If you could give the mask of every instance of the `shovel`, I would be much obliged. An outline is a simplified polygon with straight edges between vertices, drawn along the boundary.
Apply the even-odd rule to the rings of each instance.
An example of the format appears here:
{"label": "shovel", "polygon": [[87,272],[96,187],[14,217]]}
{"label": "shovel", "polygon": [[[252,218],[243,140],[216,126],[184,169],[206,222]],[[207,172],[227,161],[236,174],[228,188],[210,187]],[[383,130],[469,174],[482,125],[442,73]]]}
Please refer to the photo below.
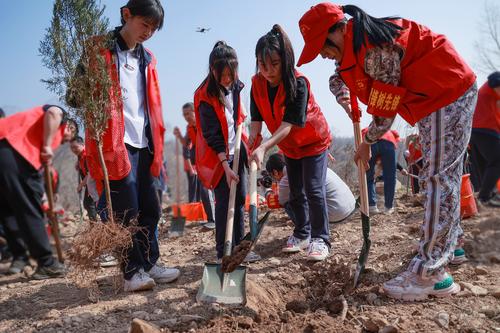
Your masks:
{"label": "shovel", "polygon": [[180,174],[179,151],[179,146],[176,138],[175,144],[176,166],[176,206],[177,214],[172,219],[169,233],[170,237],[178,237],[183,235],[186,221],[185,217],[181,216],[180,201]]}
{"label": "shovel", "polygon": [[252,249],[257,241],[268,218],[271,211],[269,211],[257,222],[258,215],[257,208],[257,165],[255,161],[252,161],[250,165],[250,172],[249,177],[250,187],[250,201],[249,216],[250,232],[246,234],[240,244],[234,249],[232,254],[227,260],[223,261],[222,267],[222,271],[226,273],[232,272],[241,264]]}
{"label": "shovel", "polygon": [[44,174],[46,190],[49,205],[49,209],[47,213],[50,221],[52,232],[53,238],[54,236],[55,245],[59,262],[63,263],[64,259],[61,246],[59,234],[59,227],[57,217],[54,211],[54,198],[52,184],[52,177],[50,168],[47,164],[44,168]]}
{"label": "shovel", "polygon": [[[197,294],[197,301],[212,303],[214,302],[228,304],[246,304],[246,266],[239,266],[229,273],[222,272],[222,265],[218,263],[206,263],[204,269],[200,287]],[[231,255],[232,248],[233,228],[237,183],[232,181],[230,185],[230,191],[224,247],[224,256],[222,261],[225,262]],[[232,169],[237,175],[239,165],[242,125],[241,123],[237,128],[235,145],[234,160]],[[224,177],[221,181],[225,181]]]}
{"label": "shovel", "polygon": [[[370,226],[369,211],[368,196],[366,176],[366,171],[362,165],[362,161],[358,161],[358,172],[360,191],[360,209],[362,226],[363,244],[359,257],[354,277],[354,287],[356,287],[358,283],[360,275],[364,271],[371,245],[370,234]],[[355,145],[357,150],[362,141],[360,124],[361,112],[358,105],[357,98],[351,91],[350,95],[352,120],[354,129]]]}

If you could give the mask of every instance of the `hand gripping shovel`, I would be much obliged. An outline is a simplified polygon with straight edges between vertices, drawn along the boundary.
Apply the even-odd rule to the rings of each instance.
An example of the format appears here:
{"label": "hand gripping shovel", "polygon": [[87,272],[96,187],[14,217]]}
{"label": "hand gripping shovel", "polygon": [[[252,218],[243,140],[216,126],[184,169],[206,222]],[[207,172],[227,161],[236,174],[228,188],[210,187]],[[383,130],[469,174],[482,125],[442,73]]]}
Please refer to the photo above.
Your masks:
{"label": "hand gripping shovel", "polygon": [[185,217],[181,216],[180,201],[180,173],[179,150],[179,145],[177,139],[175,141],[176,169],[176,206],[172,220],[169,232],[169,237],[178,237],[183,235],[186,221]]}
{"label": "hand gripping shovel", "polygon": [[50,221],[52,232],[54,239],[58,258],[59,262],[63,263],[64,259],[61,246],[59,234],[59,227],[57,217],[54,211],[54,198],[52,184],[52,177],[50,167],[51,166],[45,165],[44,170],[44,177],[47,197],[49,205],[49,209],[47,213]]}
{"label": "hand gripping shovel", "polygon": [[[360,191],[360,208],[362,224],[363,244],[358,260],[354,278],[354,287],[357,286],[360,275],[364,270],[368,257],[369,251],[371,246],[370,233],[370,226],[369,211],[368,196],[366,176],[366,171],[361,161],[358,161],[358,172]],[[358,105],[357,98],[351,91],[350,95],[352,120],[354,129],[355,145],[357,150],[362,141],[360,124],[361,112]]]}
{"label": "hand gripping shovel", "polygon": [[240,244],[234,248],[233,252],[230,257],[223,261],[222,266],[222,271],[225,273],[233,272],[244,260],[248,254],[252,249],[257,241],[268,218],[271,211],[269,211],[257,222],[258,215],[257,206],[257,165],[255,161],[252,161],[250,165],[250,173],[249,177],[250,185],[250,203],[249,216],[250,232],[246,234]]}
{"label": "hand gripping shovel", "polygon": [[[197,301],[212,303],[214,302],[228,304],[246,304],[246,266],[239,266],[229,273],[223,273],[221,263],[205,263],[201,284],[197,296]],[[237,184],[233,181],[230,186],[230,193],[225,238],[223,262],[227,260],[231,255],[232,248],[233,228],[235,205],[236,190]],[[242,124],[237,127],[233,168],[233,172],[238,173],[241,140]],[[225,181],[224,177],[221,181]]]}

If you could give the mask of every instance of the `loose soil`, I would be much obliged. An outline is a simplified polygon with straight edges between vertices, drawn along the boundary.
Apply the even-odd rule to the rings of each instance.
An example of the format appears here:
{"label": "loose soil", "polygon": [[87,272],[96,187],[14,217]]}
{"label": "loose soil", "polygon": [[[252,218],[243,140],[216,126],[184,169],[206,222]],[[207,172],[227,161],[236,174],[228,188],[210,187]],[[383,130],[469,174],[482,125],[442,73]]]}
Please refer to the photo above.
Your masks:
{"label": "loose soil", "polygon": [[[55,279],[44,281],[34,281],[26,277],[31,271],[12,276],[0,275],[0,332],[127,332],[133,319],[140,318],[156,325],[164,332],[238,332],[242,331],[265,332],[500,332],[500,214],[500,209],[483,208],[479,215],[463,221],[466,242],[465,247],[470,261],[457,267],[450,268],[456,281],[461,283],[462,290],[457,296],[445,299],[432,299],[421,302],[402,302],[386,298],[381,287],[382,283],[402,271],[414,253],[419,238],[423,209],[415,206],[413,198],[400,194],[396,213],[390,216],[378,215],[372,217],[372,247],[366,270],[357,289],[352,289],[352,276],[362,243],[360,217],[356,214],[343,224],[330,226],[334,252],[325,262],[313,263],[307,261],[304,253],[286,254],[280,251],[294,227],[282,210],[274,210],[254,250],[263,257],[262,261],[248,265],[247,284],[247,303],[244,307],[196,303],[196,297],[205,262],[213,262],[215,258],[214,232],[205,230],[199,223],[188,224],[183,237],[169,239],[165,231],[169,226],[162,227],[160,234],[161,263],[180,268],[182,275],[175,283],[157,286],[152,292],[126,293],[116,288],[117,269],[101,269],[98,281],[100,296],[98,301],[92,301],[88,289],[79,289],[70,279]],[[67,250],[78,227],[77,217],[61,228],[63,244]],[[347,313],[343,321],[342,314],[345,308],[343,301],[347,301]],[[8,264],[0,264],[0,273],[7,270]]]}

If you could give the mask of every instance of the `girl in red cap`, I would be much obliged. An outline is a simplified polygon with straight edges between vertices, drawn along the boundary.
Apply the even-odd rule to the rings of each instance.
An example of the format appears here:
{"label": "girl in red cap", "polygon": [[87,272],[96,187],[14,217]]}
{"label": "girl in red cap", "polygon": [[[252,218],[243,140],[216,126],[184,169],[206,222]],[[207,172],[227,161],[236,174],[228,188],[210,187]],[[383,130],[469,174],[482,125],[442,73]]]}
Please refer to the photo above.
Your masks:
{"label": "girl in red cap", "polygon": [[[457,293],[460,289],[449,273],[445,273],[445,267],[454,257],[455,253],[464,254],[458,247],[458,239],[462,232],[460,225],[460,188],[464,154],[470,135],[472,118],[477,96],[476,78],[469,66],[462,60],[446,37],[412,21],[395,17],[376,18],[367,14],[359,8],[351,5],[341,6],[330,3],[321,3],[311,8],[301,19],[299,24],[305,43],[304,49],[299,60],[299,65],[312,61],[319,54],[338,63],[337,72],[331,77],[330,87],[340,105],[350,114],[349,90],[367,106],[367,110],[374,118],[355,156],[355,160],[361,160],[367,169],[370,156],[370,145],[377,141],[391,126],[397,113],[411,125],[418,124],[425,163],[420,176],[422,181],[426,183],[426,196],[423,232],[418,253],[411,261],[406,271],[384,284],[384,289],[389,296],[405,300],[418,300],[433,295],[442,297]],[[352,18],[348,21],[343,14],[349,14]]]}
{"label": "girl in red cap", "polygon": [[282,251],[287,252],[296,252],[308,248],[308,259],[322,261],[328,256],[330,247],[328,217],[325,188],[328,148],[331,142],[331,135],[326,121],[310,90],[309,80],[294,69],[295,60],[292,46],[286,34],[279,25],[274,25],[271,31],[259,39],[256,48],[256,59],[258,72],[252,79],[251,104],[251,144],[260,134],[263,121],[272,134],[271,138],[254,150],[252,157],[260,167],[266,151],[276,145],[284,152],[288,172],[290,191],[290,206],[295,216],[295,228]]}

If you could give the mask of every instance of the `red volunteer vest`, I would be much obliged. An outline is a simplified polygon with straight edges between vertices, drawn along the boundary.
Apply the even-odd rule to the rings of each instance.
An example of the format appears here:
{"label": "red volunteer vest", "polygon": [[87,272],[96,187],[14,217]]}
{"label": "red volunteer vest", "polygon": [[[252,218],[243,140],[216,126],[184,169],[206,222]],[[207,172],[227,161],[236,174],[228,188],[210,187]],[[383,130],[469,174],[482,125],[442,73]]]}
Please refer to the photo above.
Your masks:
{"label": "red volunteer vest", "polygon": [[[325,151],[329,146],[331,142],[331,136],[327,121],[321,111],[320,107],[316,104],[314,96],[311,91],[309,81],[300,73],[296,71],[296,78],[301,77],[306,80],[309,97],[306,113],[306,123],[304,127],[293,126],[288,136],[281,141],[278,146],[288,158],[299,159],[309,156],[317,155]],[[261,74],[257,74],[252,79],[252,92],[254,100],[263,119],[270,132],[273,133],[280,127],[285,111],[285,99],[286,95],[283,83],[280,84],[273,106],[271,106],[268,94],[267,80]]]}
{"label": "red volunteer vest", "polygon": [[[452,103],[462,96],[475,81],[476,77],[471,69],[458,54],[444,35],[436,34],[426,27],[409,20],[402,19],[393,21],[404,29],[400,31],[400,36],[396,38],[395,43],[402,47],[404,53],[401,63],[401,76],[399,86],[406,88],[407,92],[397,110],[400,116],[413,126],[420,120],[439,109]],[[338,72],[347,86],[364,104],[368,104],[370,92],[373,80],[364,70],[365,56],[367,51],[375,46],[368,44],[367,48],[363,45],[357,55],[354,55],[353,42],[352,19],[348,23],[344,43],[345,47],[343,57]]]}
{"label": "red volunteer vest", "polygon": [[[388,131],[384,133],[384,135],[378,140],[385,140],[391,142],[394,146],[396,150],[399,142],[399,137],[400,139],[399,133],[395,130],[388,130]],[[364,128],[362,131],[362,136],[364,137],[366,134],[368,130],[368,128]]]}
{"label": "red volunteer vest", "polygon": [[190,140],[192,145],[196,146],[196,137],[197,133],[196,126],[188,125],[186,129],[187,135],[189,139]]}
{"label": "red volunteer vest", "polygon": [[478,97],[477,104],[473,118],[473,123],[472,128],[478,128],[489,129],[495,131],[496,133],[500,133],[500,108],[496,105],[500,99],[500,97],[486,82],[480,89],[478,93]]}
{"label": "red volunteer vest", "polygon": [[[119,180],[124,178],[129,174],[131,167],[126,147],[124,141],[124,132],[125,134],[123,109],[117,106],[119,103],[112,103],[107,111],[111,116],[108,122],[108,126],[102,138],[104,159],[107,167],[110,180]],[[146,89],[147,108],[153,141],[154,153],[153,161],[150,168],[151,174],[155,177],[159,177],[163,156],[163,152],[164,134],[165,130],[162,117],[162,108],[157,70],[156,69],[156,60],[151,51],[145,50],[151,55],[152,59],[151,63],[146,67],[146,80],[147,84]],[[86,130],[86,141],[87,161],[89,170],[92,177],[97,180],[103,180],[103,173],[99,161],[96,141],[90,138],[90,134]],[[120,85],[119,80],[115,57],[110,50],[103,51],[106,60],[109,66],[109,74],[115,84]],[[122,96],[113,96],[114,101]]]}
{"label": "red volunteer vest", "polygon": [[[26,111],[17,113],[8,117],[0,119],[0,140],[6,139],[14,150],[15,150],[37,170],[41,168],[42,162],[40,158],[40,153],[43,145],[44,113],[43,106],[38,106]],[[62,124],[53,139],[51,146],[54,151],[62,144],[63,135],[66,125]]]}
{"label": "red volunteer vest", "polygon": [[[224,174],[224,170],[216,153],[208,144],[203,136],[201,126],[199,108],[201,102],[207,103],[213,108],[221,126],[225,142],[227,143],[228,139],[228,126],[225,114],[225,106],[221,104],[218,98],[209,96],[207,92],[207,85],[206,83],[195,92],[194,99],[196,122],[196,146],[195,153],[197,173],[200,180],[207,189],[212,189],[216,187]],[[238,112],[237,125],[243,122],[245,117],[241,109],[241,99],[237,111]],[[242,133],[242,143],[246,143],[246,139]],[[228,153],[226,144],[226,155]]]}
{"label": "red volunteer vest", "polygon": [[415,163],[421,160],[422,158],[422,153],[420,145],[417,146],[414,141],[411,141],[408,146],[409,154],[408,160],[410,163],[411,164]]}

